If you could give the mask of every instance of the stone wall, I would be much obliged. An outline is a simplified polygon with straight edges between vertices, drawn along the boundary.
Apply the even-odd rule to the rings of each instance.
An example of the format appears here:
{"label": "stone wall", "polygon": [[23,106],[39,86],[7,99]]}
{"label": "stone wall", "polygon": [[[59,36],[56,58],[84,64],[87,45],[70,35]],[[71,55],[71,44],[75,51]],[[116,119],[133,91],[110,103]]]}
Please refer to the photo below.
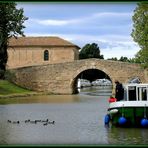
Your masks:
{"label": "stone wall", "polygon": [[[79,56],[78,53],[78,49],[75,47],[15,47],[13,48],[8,48],[8,56],[7,69],[15,68],[20,67],[28,66],[39,65],[47,64],[60,63],[68,62],[76,60],[78,60]],[[47,50],[48,50],[49,54],[49,59],[48,61],[44,61],[44,51]]]}
{"label": "stone wall", "polygon": [[139,77],[143,83],[147,81],[147,79],[144,72],[141,68],[140,65],[121,62],[104,60],[92,59],[88,59],[86,60],[78,60],[71,62],[52,64],[33,66],[15,69],[11,70],[11,72],[15,75],[12,80],[15,83],[21,86],[32,90],[39,91],[47,92],[57,94],[73,94],[75,89],[75,83],[77,80],[77,76],[82,72],[88,69],[97,69],[102,71],[107,74],[110,78],[114,86],[114,82],[116,79],[123,83],[126,83],[131,78]]}

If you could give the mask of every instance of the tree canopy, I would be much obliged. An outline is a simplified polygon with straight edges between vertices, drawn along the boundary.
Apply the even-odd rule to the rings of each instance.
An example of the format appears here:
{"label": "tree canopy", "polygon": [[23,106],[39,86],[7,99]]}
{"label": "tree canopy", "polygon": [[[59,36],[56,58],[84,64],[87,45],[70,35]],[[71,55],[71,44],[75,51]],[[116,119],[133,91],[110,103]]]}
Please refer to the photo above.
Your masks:
{"label": "tree canopy", "polygon": [[133,37],[134,41],[138,43],[138,44],[141,49],[136,55],[135,57],[135,61],[142,64],[144,67],[148,68],[148,3],[146,2],[140,3],[142,2],[138,3],[136,9],[134,10],[134,14],[132,18],[133,20],[133,29],[131,35]]}
{"label": "tree canopy", "polygon": [[95,43],[91,43],[93,44],[86,44],[81,50],[79,54],[79,58],[82,59],[95,58],[104,59],[103,55],[100,55],[100,50],[97,44]]}
{"label": "tree canopy", "polygon": [[17,37],[19,35],[24,36],[23,28],[24,30],[25,26],[23,24],[28,18],[23,15],[24,12],[22,8],[20,9],[18,9],[16,8],[17,4],[13,2],[1,2],[0,5],[0,79],[4,78],[4,73],[6,69],[6,65],[8,57],[7,51],[8,43],[8,39],[11,37]]}

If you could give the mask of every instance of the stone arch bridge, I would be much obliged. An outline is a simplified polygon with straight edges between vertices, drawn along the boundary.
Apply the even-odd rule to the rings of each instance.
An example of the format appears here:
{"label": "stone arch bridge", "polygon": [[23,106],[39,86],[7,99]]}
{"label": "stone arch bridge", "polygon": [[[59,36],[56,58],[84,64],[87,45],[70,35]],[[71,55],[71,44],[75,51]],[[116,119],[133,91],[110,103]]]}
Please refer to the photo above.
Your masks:
{"label": "stone arch bridge", "polygon": [[22,87],[32,90],[57,94],[73,94],[77,93],[77,87],[76,89],[77,80],[83,76],[91,81],[94,79],[106,77],[108,79],[110,79],[114,87],[113,81],[118,80],[124,83],[128,82],[131,78],[139,77],[142,82],[147,82],[147,75],[144,71],[140,66],[140,65],[122,62],[116,61],[107,60],[95,59],[87,59],[83,60],[78,60],[71,62],[62,63],[56,64],[41,65],[35,66],[24,67],[10,70],[11,77],[11,81]]}

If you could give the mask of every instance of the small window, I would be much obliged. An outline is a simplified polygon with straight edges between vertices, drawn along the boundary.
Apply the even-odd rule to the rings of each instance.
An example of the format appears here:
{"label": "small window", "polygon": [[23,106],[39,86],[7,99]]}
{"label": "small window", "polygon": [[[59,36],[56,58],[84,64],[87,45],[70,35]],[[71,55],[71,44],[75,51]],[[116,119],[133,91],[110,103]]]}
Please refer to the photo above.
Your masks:
{"label": "small window", "polygon": [[134,86],[129,86],[128,89],[129,101],[136,101],[136,87]]}
{"label": "small window", "polygon": [[49,54],[48,50],[45,50],[44,53],[44,61],[48,61],[49,59]]}

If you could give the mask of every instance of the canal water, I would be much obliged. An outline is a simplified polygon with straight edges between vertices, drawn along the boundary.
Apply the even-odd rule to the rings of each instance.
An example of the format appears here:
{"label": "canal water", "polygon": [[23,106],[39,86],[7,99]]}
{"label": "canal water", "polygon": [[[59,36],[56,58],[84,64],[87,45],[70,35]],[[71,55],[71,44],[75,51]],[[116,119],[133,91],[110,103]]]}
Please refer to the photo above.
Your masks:
{"label": "canal water", "polygon": [[[144,145],[148,144],[148,129],[140,128],[117,128],[109,126],[104,126],[104,116],[106,115],[108,106],[108,99],[111,94],[111,88],[107,87],[96,87],[94,88],[86,88],[80,91],[80,93],[76,95],[56,95],[25,97],[10,99],[4,99],[0,100],[0,144],[6,144],[10,145],[15,144],[28,144],[32,145],[39,144],[43,145],[58,144],[71,144],[100,145],[134,145],[140,144]],[[50,124],[47,124],[47,121],[50,121]]]}

